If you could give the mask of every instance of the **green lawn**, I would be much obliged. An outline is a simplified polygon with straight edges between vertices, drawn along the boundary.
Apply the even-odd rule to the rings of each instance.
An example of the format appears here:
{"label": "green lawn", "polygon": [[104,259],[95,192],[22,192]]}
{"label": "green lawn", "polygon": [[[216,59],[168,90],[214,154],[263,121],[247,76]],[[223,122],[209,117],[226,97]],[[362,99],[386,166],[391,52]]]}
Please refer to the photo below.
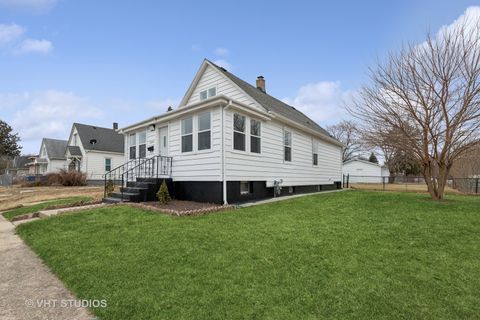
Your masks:
{"label": "green lawn", "polygon": [[18,226],[18,233],[80,299],[107,299],[108,307],[93,310],[100,319],[371,319],[479,319],[480,312],[480,197],[449,196],[441,203],[430,202],[426,195],[352,191],[299,198],[271,204],[197,217],[176,217],[125,207],[100,208],[86,212],[46,219]]}
{"label": "green lawn", "polygon": [[3,215],[6,219],[11,220],[16,216],[28,214],[38,212],[38,211],[48,209],[48,207],[55,205],[66,205],[81,201],[89,201],[93,200],[93,197],[80,196],[78,197],[73,197],[55,200],[49,201],[44,202],[30,206],[26,206],[4,212]]}

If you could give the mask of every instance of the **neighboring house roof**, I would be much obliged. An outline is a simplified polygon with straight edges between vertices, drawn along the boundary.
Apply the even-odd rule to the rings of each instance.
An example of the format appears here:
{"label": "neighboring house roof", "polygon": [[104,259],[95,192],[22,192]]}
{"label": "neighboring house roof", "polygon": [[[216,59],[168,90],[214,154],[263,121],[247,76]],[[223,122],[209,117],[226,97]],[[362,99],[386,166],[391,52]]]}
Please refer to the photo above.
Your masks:
{"label": "neighboring house roof", "polygon": [[21,169],[25,168],[26,170],[26,164],[30,161],[30,157],[32,157],[32,155],[24,155],[22,156],[18,156],[14,158],[13,165],[15,167],[10,169]]}
{"label": "neighboring house roof", "polygon": [[383,168],[387,168],[387,166],[378,164],[373,162],[367,161],[369,160],[357,159],[351,159],[344,162],[343,161],[343,165],[345,165],[349,163],[355,162],[359,162],[371,165],[377,166]]}
{"label": "neighboring house roof", "polygon": [[68,146],[67,149],[71,156],[82,156],[81,150],[79,146]]}
{"label": "neighboring house roof", "polygon": [[[124,153],[124,136],[118,133],[113,129],[108,128],[104,128],[96,126],[74,123],[73,126],[77,129],[78,135],[82,143],[83,148],[86,150],[105,151],[107,152]],[[96,144],[92,144],[93,140]]]}
{"label": "neighboring house roof", "polygon": [[45,145],[48,157],[51,160],[65,160],[65,152],[67,145],[67,141],[65,140],[51,139],[47,138],[43,138],[42,144],[44,144]]}
{"label": "neighboring house roof", "polygon": [[272,111],[289,119],[316,131],[331,138],[336,139],[314,121],[298,110],[291,106],[264,92],[229,72],[225,69],[207,60],[208,62],[227,77],[258,103],[268,111]]}

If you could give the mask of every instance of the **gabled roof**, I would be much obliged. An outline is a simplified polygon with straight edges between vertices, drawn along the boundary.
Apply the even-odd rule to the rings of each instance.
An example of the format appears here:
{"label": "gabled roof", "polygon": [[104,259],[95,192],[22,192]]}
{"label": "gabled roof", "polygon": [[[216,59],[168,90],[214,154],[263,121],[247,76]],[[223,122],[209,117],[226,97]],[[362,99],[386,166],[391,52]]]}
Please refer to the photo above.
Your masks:
{"label": "gabled roof", "polygon": [[354,162],[359,162],[375,166],[383,168],[385,167],[386,168],[388,166],[377,164],[379,163],[370,162],[370,161],[357,158],[355,158],[343,162],[343,165]]}
{"label": "gabled roof", "polygon": [[[83,124],[75,123],[73,125],[77,130],[82,145],[85,150],[105,151],[107,152],[124,153],[124,137],[113,129]],[[95,141],[95,144],[91,143]]]}
{"label": "gabled roof", "polygon": [[253,86],[229,72],[225,69],[207,60],[205,60],[209,63],[233,82],[242,90],[268,111],[272,111],[293,121],[307,127],[331,138],[336,139],[314,121],[298,110],[293,107]]}
{"label": "gabled roof", "polygon": [[[67,141],[65,140],[52,139],[48,138],[43,138],[42,143],[42,145],[45,145],[46,151],[49,159],[52,160],[65,160],[65,152],[67,145]],[[40,149],[40,153],[41,155],[41,151]]]}
{"label": "gabled roof", "polygon": [[81,150],[79,146],[68,146],[67,149],[70,155],[73,156],[82,156]]}
{"label": "gabled roof", "polygon": [[26,164],[30,161],[30,157],[32,157],[32,155],[22,155],[14,158],[13,163],[14,168],[19,169],[26,168]]}

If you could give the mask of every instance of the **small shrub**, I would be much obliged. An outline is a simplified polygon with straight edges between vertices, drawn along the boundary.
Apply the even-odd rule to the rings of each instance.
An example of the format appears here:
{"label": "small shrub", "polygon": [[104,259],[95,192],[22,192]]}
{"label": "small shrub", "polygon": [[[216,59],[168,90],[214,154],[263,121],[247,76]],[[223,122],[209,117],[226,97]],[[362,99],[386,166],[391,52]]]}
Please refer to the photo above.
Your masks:
{"label": "small shrub", "polygon": [[114,188],[114,184],[112,180],[113,179],[109,179],[106,184],[105,186],[105,190],[107,195],[110,196],[112,192],[113,192],[115,187]]}
{"label": "small shrub", "polygon": [[59,173],[60,180],[60,184],[64,186],[85,186],[86,184],[86,174],[82,172],[76,171],[70,170],[72,171],[63,170],[62,168]]}
{"label": "small shrub", "polygon": [[46,181],[47,185],[57,185],[61,184],[61,178],[59,173],[48,173],[46,176]]}
{"label": "small shrub", "polygon": [[171,199],[166,182],[164,179],[163,181],[158,192],[156,194],[159,201],[162,205],[166,205]]}

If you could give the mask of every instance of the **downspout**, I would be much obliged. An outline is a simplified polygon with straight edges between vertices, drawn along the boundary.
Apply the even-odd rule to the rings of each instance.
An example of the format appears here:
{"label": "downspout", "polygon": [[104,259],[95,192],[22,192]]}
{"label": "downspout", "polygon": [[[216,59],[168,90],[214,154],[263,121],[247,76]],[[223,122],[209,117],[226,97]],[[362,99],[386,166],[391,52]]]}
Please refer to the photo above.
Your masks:
{"label": "downspout", "polygon": [[229,107],[233,101],[229,100],[229,102],[227,106],[226,107],[222,107],[222,117],[221,121],[222,125],[222,173],[222,183],[223,203],[224,205],[228,204],[227,197],[227,184],[225,170],[225,127],[224,129],[225,123],[224,121],[225,117],[225,109]]}

